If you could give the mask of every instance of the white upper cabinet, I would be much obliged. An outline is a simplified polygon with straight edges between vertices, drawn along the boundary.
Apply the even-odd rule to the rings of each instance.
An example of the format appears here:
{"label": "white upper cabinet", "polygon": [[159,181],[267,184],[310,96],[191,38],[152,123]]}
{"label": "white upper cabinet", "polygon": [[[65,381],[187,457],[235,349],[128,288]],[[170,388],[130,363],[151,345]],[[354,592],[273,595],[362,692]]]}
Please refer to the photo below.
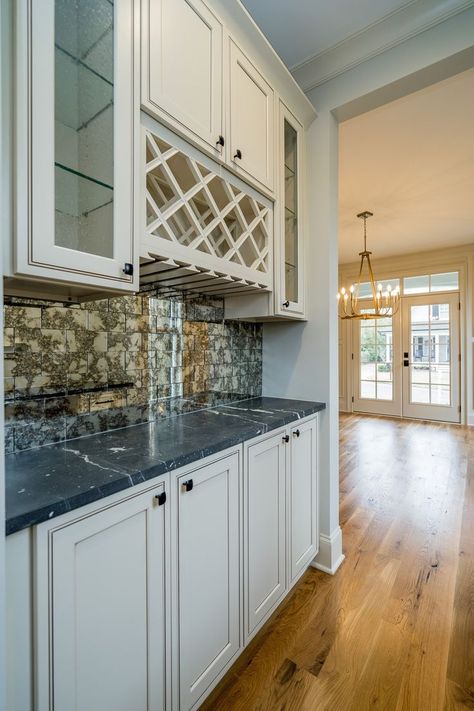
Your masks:
{"label": "white upper cabinet", "polygon": [[273,190],[274,144],[274,94],[273,90],[237,45],[231,39],[230,44],[230,103],[229,116],[230,158],[237,170],[248,177],[252,177],[268,189]]}
{"label": "white upper cabinet", "polygon": [[134,0],[117,0],[113,3],[96,0],[80,3],[73,0],[44,0],[40,3],[19,0],[17,7],[16,103],[17,213],[12,275],[101,289],[128,291],[137,288],[134,212],[134,195],[136,188],[135,138],[138,127],[138,110],[134,97],[134,72],[137,65],[134,54]]}
{"label": "white upper cabinet", "polygon": [[148,111],[166,120],[173,119],[218,153],[222,150],[222,58],[223,29],[221,23],[201,0],[145,0],[142,4],[142,105]]}
{"label": "white upper cabinet", "polygon": [[303,152],[304,129],[300,123],[280,100],[279,105],[278,199],[279,219],[275,234],[275,264],[278,271],[275,275],[275,312],[285,316],[292,315],[298,317],[303,317],[305,312],[304,253],[303,226],[304,216],[303,186],[304,188],[303,171],[304,167]]}

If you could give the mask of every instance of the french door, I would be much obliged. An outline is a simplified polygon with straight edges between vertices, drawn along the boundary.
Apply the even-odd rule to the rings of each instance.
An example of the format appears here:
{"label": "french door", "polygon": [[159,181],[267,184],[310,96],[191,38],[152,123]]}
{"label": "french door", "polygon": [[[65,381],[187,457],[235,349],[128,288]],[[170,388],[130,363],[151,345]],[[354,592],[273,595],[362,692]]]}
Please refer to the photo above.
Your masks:
{"label": "french door", "polygon": [[[353,322],[353,332],[354,386],[353,407],[355,411],[375,414],[396,415],[401,415],[401,389],[400,385],[401,369],[400,313],[381,319],[370,319]],[[366,310],[369,315],[373,308],[372,303],[368,301]]]}
{"label": "french door", "polygon": [[442,295],[436,294],[421,297],[410,297],[403,299],[402,331],[403,351],[403,416],[407,417],[437,420],[449,422],[460,422],[459,365],[460,344],[459,331],[459,294]]}
{"label": "french door", "polygon": [[[454,422],[460,422],[459,361],[460,346],[459,325],[459,293],[403,297],[400,311],[393,317],[355,321],[353,325],[354,390],[353,409],[358,412]],[[370,314],[371,305],[368,301],[366,313]]]}

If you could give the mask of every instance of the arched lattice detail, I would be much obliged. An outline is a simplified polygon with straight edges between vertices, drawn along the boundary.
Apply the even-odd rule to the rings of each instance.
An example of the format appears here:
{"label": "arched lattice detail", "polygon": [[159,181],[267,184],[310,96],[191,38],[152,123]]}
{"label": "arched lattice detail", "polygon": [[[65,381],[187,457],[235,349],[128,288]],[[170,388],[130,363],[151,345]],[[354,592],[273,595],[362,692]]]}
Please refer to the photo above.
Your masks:
{"label": "arched lattice detail", "polygon": [[195,159],[193,151],[185,152],[149,130],[145,130],[146,212],[145,236],[142,242],[142,257],[155,257],[159,259],[172,259],[181,264],[191,265],[199,271],[224,277],[262,289],[271,289],[272,206],[270,202],[258,196],[252,189],[242,190],[240,181],[234,180],[229,172],[217,166],[215,171],[211,170],[212,161]]}

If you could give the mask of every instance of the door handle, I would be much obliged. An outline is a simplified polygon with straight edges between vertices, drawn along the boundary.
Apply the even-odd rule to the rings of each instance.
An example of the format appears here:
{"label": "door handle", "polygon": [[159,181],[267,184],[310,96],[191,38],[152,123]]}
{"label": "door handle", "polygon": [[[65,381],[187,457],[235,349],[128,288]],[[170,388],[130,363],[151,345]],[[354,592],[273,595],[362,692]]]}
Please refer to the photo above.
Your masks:
{"label": "door handle", "polygon": [[404,359],[403,364],[404,367],[409,367],[410,363],[409,365],[409,361],[408,359]]}
{"label": "door handle", "polygon": [[188,492],[192,490],[193,488],[193,478],[181,483],[182,489],[184,492]]}

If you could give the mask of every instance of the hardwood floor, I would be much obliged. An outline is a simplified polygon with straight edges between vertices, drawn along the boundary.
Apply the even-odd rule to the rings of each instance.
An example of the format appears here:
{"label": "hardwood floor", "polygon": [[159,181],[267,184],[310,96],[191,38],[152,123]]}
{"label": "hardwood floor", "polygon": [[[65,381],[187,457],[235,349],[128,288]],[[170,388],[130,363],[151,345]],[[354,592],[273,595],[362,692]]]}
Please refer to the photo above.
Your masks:
{"label": "hardwood floor", "polygon": [[388,711],[425,711],[474,709],[474,431],[465,427],[349,415],[341,417],[340,482],[340,507],[346,559],[334,578],[311,568],[201,708],[205,710],[304,710],[357,711],[365,709],[384,709]]}

